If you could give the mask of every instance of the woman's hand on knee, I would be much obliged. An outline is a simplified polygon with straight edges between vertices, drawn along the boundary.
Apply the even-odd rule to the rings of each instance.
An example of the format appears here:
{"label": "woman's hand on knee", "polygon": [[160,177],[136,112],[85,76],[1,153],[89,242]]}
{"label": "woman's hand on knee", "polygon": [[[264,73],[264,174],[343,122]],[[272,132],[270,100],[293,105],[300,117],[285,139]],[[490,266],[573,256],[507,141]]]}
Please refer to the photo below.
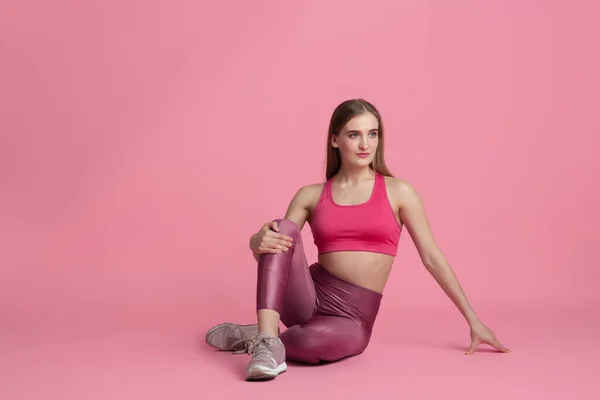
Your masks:
{"label": "woman's hand on knee", "polygon": [[280,253],[288,250],[292,246],[293,238],[283,234],[279,233],[279,228],[276,221],[271,221],[264,224],[258,232],[251,237],[250,242],[250,248],[255,254],[276,253]]}

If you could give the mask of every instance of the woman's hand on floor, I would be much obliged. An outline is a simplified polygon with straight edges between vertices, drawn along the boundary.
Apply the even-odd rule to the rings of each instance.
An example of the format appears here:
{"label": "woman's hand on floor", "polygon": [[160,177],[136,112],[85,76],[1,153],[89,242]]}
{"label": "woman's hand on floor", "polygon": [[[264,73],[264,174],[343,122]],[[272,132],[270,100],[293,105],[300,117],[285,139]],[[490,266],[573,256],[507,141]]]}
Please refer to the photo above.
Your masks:
{"label": "woman's hand on floor", "polygon": [[495,348],[499,351],[505,353],[511,352],[511,350],[503,346],[498,340],[493,332],[481,321],[477,321],[471,325],[470,329],[471,343],[470,347],[465,354],[468,355],[472,355],[473,353],[480,344],[487,344]]}

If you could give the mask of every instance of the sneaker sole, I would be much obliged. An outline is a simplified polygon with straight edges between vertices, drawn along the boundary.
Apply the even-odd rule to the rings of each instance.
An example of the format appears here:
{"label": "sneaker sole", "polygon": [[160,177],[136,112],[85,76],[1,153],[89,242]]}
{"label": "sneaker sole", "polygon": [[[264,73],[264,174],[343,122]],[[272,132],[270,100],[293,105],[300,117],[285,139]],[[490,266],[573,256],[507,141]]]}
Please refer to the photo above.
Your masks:
{"label": "sneaker sole", "polygon": [[287,370],[287,366],[286,362],[281,363],[275,370],[263,368],[259,366],[253,368],[247,372],[246,376],[246,380],[258,380],[265,379],[274,378]]}

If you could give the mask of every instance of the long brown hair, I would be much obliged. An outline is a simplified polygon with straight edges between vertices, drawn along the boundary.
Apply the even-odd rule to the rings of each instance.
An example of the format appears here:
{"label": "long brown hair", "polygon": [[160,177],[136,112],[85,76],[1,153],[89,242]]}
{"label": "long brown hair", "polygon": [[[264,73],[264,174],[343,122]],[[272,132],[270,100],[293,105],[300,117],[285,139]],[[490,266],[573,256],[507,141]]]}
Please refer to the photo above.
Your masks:
{"label": "long brown hair", "polygon": [[378,124],[378,147],[374,159],[369,166],[373,170],[382,175],[393,177],[393,175],[385,164],[384,153],[384,129],[381,116],[374,105],[363,99],[359,98],[344,101],[336,107],[331,117],[328,131],[327,140],[326,179],[328,180],[338,172],[342,163],[339,149],[332,146],[332,139],[333,135],[338,135],[343,127],[353,118],[364,113],[368,112],[372,114],[377,118]]}

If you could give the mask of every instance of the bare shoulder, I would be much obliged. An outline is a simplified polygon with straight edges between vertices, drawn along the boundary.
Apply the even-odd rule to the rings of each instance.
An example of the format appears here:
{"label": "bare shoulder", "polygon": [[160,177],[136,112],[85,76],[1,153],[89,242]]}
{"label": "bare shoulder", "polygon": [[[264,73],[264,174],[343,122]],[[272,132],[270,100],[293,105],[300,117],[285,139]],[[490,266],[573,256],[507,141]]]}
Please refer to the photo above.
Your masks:
{"label": "bare shoulder", "polygon": [[308,208],[312,208],[317,203],[319,199],[325,183],[315,183],[313,184],[308,184],[300,187],[297,192],[294,198],[297,202],[302,204]]}
{"label": "bare shoulder", "polygon": [[416,189],[410,182],[405,179],[394,177],[385,177],[386,187],[391,201],[395,204],[399,206],[416,201],[420,201],[420,197]]}
{"label": "bare shoulder", "polygon": [[310,184],[302,186],[299,188],[291,201],[286,212],[285,217],[287,219],[293,220],[301,230],[306,221],[310,221],[314,208],[319,200],[322,188],[324,184],[320,184]]}

